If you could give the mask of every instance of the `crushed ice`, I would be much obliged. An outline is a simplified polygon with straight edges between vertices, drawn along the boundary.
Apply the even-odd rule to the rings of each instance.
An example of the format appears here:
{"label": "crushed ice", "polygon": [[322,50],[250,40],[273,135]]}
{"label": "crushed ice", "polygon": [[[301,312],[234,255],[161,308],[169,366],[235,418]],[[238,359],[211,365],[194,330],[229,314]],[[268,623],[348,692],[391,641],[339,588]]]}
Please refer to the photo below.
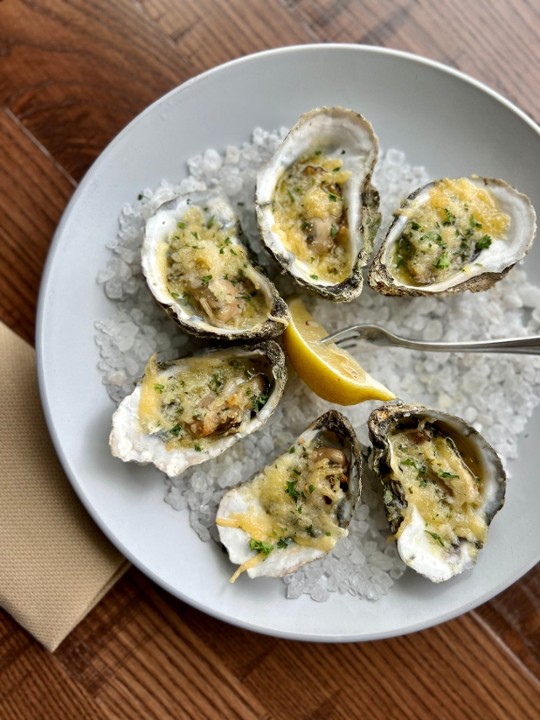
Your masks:
{"label": "crushed ice", "polygon": [[[282,277],[272,259],[260,250],[253,201],[257,168],[271,156],[287,131],[269,132],[255,129],[251,142],[227,147],[222,154],[210,149],[188,161],[189,176],[175,185],[164,180],[156,190],[144,189],[136,200],[122,207],[117,237],[110,240],[111,259],[96,279],[115,306],[114,316],[95,321],[95,338],[100,352],[99,368],[109,395],[116,403],[131,392],[152,353],[157,352],[162,360],[187,354],[200,344],[182,332],[155,303],[143,279],[139,255],[145,221],[160,204],[179,194],[220,184],[238,210],[245,234],[284,296],[296,290],[289,279]],[[459,415],[481,431],[505,461],[517,456],[517,441],[540,398],[540,357],[503,355],[431,354],[401,350],[379,349],[364,343],[356,351],[363,367],[407,402],[420,403]],[[540,289],[528,282],[525,272],[518,267],[488,292],[460,294],[445,298],[387,298],[365,288],[360,298],[348,305],[309,300],[322,324],[330,330],[360,321],[377,323],[408,336],[428,340],[483,339],[540,334]],[[226,489],[247,480],[275,456],[284,451],[308,423],[331,406],[315,396],[291,373],[285,397],[265,428],[234,446],[219,458],[166,482],[166,500],[175,510],[188,512],[192,527],[202,540],[218,539],[214,522],[217,506]],[[368,476],[363,481],[362,501],[350,526],[349,533],[329,555],[284,578],[286,597],[293,599],[307,593],[315,602],[324,602],[336,591],[375,601],[383,596],[405,570],[393,544],[388,541],[388,529],[380,499]],[[405,195],[429,179],[425,169],[408,164],[403,152],[392,148],[381,156],[373,179],[380,192],[384,226]],[[363,442],[367,441],[365,424],[374,402],[344,409]]]}

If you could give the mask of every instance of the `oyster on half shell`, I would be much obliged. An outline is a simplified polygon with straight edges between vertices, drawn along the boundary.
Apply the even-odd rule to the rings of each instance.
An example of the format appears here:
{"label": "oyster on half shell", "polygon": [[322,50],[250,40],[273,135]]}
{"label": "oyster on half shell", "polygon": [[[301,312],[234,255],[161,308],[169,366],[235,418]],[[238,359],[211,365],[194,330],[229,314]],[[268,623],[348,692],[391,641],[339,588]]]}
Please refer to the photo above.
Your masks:
{"label": "oyster on half shell", "polygon": [[330,552],[338,540],[348,534],[347,529],[360,494],[361,484],[361,449],[353,429],[346,417],[332,410],[318,418],[304,431],[287,452],[276,458],[249,481],[228,491],[224,496],[218,508],[216,521],[221,541],[227,550],[231,561],[240,566],[232,577],[233,582],[244,570],[251,578],[260,576],[281,577]]}
{"label": "oyster on half shell", "polygon": [[378,154],[378,141],[369,122],[358,113],[339,107],[323,107],[308,112],[301,116],[271,159],[257,174],[256,207],[259,228],[265,245],[282,267],[303,287],[328,299],[336,301],[349,301],[361,293],[362,285],[361,267],[367,263],[380,222],[378,193],[370,182]]}
{"label": "oyster on half shell", "polygon": [[272,340],[257,345],[232,347],[207,351],[203,353],[167,362],[158,362],[153,355],[146,368],[144,377],[131,394],[123,400],[113,416],[110,443],[112,454],[120,459],[145,464],[151,463],[171,477],[179,475],[189,467],[206,461],[219,455],[242,438],[255,431],[267,422],[281,398],[287,379],[284,354],[279,345]]}
{"label": "oyster on half shell", "polygon": [[399,210],[370,268],[369,281],[372,288],[387,295],[423,295],[458,292],[468,289],[475,292],[488,289],[505,275],[527,252],[534,238],[536,227],[536,215],[529,198],[502,180],[473,176],[466,178],[436,180],[418,189],[406,199]]}
{"label": "oyster on half shell", "polygon": [[369,462],[383,485],[385,508],[391,531],[396,539],[398,552],[407,565],[434,582],[444,581],[475,565],[478,551],[486,541],[489,524],[504,502],[506,478],[502,463],[494,450],[477,431],[460,418],[423,407],[398,403],[383,406],[373,411],[368,420],[369,433],[373,448]]}
{"label": "oyster on half shell", "polygon": [[182,195],[160,206],[152,217],[147,220],[141,255],[143,271],[150,289],[156,299],[186,331],[201,337],[225,340],[262,340],[280,335],[288,324],[288,310],[273,284],[254,262],[244,241],[238,219],[227,198],[219,188],[207,192]]}

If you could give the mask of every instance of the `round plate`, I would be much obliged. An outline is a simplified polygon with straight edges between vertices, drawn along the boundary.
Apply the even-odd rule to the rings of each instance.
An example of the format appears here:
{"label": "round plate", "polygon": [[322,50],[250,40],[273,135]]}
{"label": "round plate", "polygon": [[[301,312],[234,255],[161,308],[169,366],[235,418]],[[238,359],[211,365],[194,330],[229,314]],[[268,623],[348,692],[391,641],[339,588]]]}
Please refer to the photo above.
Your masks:
{"label": "round plate", "polygon": [[[301,113],[320,105],[343,105],[363,113],[373,124],[383,148],[400,148],[412,164],[425,165],[434,177],[472,174],[501,177],[533,198],[540,198],[540,132],[525,114],[479,83],[439,64],[399,52],[350,45],[317,45],[286,48],[254,55],[220,66],[187,82],[153,104],[120,133],[91,168],[67,207],[50,251],[40,294],[37,341],[40,386],[48,424],[62,464],[84,505],[113,543],[142,571],[173,594],[200,609],[228,622],[272,635],[315,641],[371,640],[417,630],[451,618],[491,598],[529,570],[540,559],[540,536],[537,531],[540,508],[540,489],[536,470],[540,465],[540,410],[535,413],[519,443],[519,460],[512,463],[506,505],[493,524],[489,541],[474,570],[438,586],[408,571],[382,600],[374,603],[335,593],[327,603],[316,603],[307,596],[294,601],[284,599],[284,585],[277,580],[241,578],[234,586],[228,583],[232,565],[213,543],[202,543],[189,526],[187,513],[177,513],[163,501],[165,485],[157,471],[112,459],[107,445],[113,406],[102,386],[94,337],[94,320],[110,316],[112,307],[95,278],[111,256],[104,244],[116,235],[119,210],[145,187],[156,187],[163,177],[175,182],[186,174],[185,160],[211,146],[219,149],[248,140],[256,125],[269,129],[292,125]],[[540,282],[540,247],[534,247],[524,264],[532,281]]]}

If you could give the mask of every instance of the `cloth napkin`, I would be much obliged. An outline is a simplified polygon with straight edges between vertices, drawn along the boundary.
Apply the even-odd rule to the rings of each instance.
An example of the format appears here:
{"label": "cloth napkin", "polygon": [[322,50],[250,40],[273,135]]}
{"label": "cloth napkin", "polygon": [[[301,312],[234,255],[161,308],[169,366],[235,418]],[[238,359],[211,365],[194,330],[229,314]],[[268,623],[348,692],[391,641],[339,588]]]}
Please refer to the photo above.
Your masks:
{"label": "cloth napkin", "polygon": [[58,461],[51,442],[41,408],[37,383],[34,350],[0,322],[0,606],[9,613],[43,645],[52,652],[113,585],[129,565],[97,528],[77,498]]}

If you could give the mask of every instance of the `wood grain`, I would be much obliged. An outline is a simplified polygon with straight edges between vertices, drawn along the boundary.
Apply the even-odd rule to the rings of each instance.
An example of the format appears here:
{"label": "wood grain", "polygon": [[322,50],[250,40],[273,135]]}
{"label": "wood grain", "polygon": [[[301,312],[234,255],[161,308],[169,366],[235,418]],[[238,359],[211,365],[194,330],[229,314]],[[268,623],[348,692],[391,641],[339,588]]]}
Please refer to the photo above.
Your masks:
{"label": "wood grain", "polygon": [[[531,0],[455,0],[449,4],[422,0],[190,0],[2,0],[0,12],[0,318],[30,342],[33,337],[37,294],[44,261],[58,220],[79,179],[114,135],[149,103],[184,80],[219,63],[270,47],[313,42],[348,42],[387,46],[424,55],[462,70],[507,96],[537,121],[540,117],[540,6]],[[210,618],[167,594],[132,568],[51,656],[6,614],[0,611],[0,716],[9,720],[52,718],[335,718],[367,717],[380,718],[537,718],[540,697],[540,571],[537,567],[499,596],[467,615],[423,632],[373,643],[334,645],[292,642],[251,633]]]}
{"label": "wood grain", "polygon": [[34,323],[38,290],[47,249],[64,208],[75,186],[74,182],[26,129],[19,119],[10,110],[3,108],[0,112],[0,145],[2,149],[2,172],[0,176],[0,240],[2,247],[2,262],[0,266],[0,286],[2,290],[2,319],[28,341],[33,342]]}

